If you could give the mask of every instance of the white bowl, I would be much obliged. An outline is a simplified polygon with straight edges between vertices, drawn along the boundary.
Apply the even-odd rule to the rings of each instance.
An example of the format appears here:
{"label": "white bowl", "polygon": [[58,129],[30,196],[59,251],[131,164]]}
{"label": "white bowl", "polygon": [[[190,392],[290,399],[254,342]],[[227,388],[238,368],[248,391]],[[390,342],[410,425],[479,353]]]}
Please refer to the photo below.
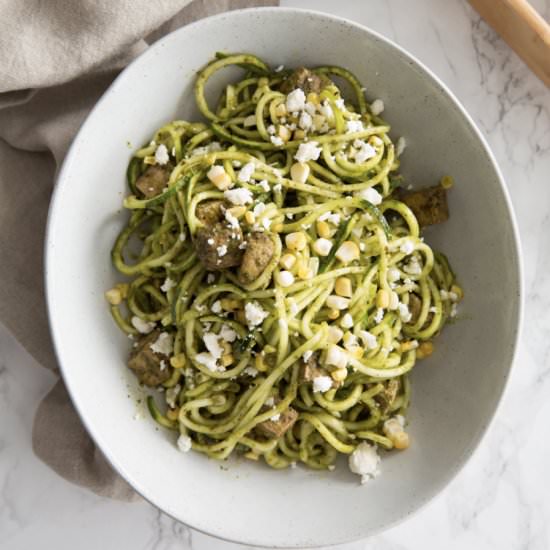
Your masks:
{"label": "white bowl", "polygon": [[[50,212],[46,245],[46,281],[51,329],[65,382],[85,426],[114,467],[139,493],[168,514],[197,529],[222,538],[253,545],[292,547],[338,544],[371,535],[409,516],[441,491],[458,472],[478,444],[498,406],[512,365],[521,316],[521,275],[517,232],[505,185],[485,141],[457,100],[426,68],[396,45],[360,25],[324,14],[291,9],[269,8],[233,12],[206,19],[178,30],[155,44],[119,76],[87,119],[72,146],[60,174]],[[418,186],[433,184],[444,174],[451,174],[457,182],[450,194],[451,220],[429,232],[429,242],[447,253],[466,292],[459,321],[442,332],[433,356],[417,365],[412,376],[413,398],[410,414],[411,449],[389,455],[382,460],[382,476],[362,487],[344,464],[334,472],[318,473],[303,470],[275,471],[262,464],[238,462],[224,466],[197,453],[179,453],[172,434],[157,428],[150,418],[135,419],[137,381],[124,365],[130,345],[111,320],[102,292],[118,280],[108,253],[125,218],[120,205],[125,192],[125,171],[131,152],[127,142],[139,147],[162,123],[175,118],[198,119],[192,92],[193,75],[219,50],[253,52],[275,66],[338,64],[352,70],[367,87],[369,99],[382,98],[386,106],[385,116],[393,128],[393,137],[405,135],[409,144],[403,158],[403,174]]]}

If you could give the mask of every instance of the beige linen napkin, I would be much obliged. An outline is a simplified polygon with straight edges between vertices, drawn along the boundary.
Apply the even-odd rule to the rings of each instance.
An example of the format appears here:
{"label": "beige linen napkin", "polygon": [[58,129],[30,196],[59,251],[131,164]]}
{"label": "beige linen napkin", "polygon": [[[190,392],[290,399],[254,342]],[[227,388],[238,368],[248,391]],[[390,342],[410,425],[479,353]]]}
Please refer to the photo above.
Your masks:
{"label": "beige linen napkin", "polygon": [[[276,0],[122,0],[57,0],[50,2],[39,0],[0,0],[0,320],[41,364],[53,370],[57,368],[48,329],[43,286],[43,241],[49,199],[53,188],[55,174],[73,137],[91,108],[121,69],[154,41],[168,32],[189,22],[222,11],[251,6],[277,4]],[[62,476],[99,494],[122,499],[135,499],[135,493],[110,467],[87,434],[73,408],[62,382],[58,382],[37,409],[33,432],[33,446],[36,454]]]}

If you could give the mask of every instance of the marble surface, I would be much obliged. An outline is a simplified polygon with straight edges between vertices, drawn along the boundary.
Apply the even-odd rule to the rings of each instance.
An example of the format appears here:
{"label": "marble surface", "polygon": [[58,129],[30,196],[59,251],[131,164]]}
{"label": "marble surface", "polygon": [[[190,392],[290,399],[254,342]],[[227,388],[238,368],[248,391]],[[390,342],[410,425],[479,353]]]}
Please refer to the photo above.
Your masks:
{"label": "marble surface", "polygon": [[[340,548],[348,550],[359,549],[395,550],[402,549],[516,549],[543,550],[550,547],[550,493],[550,441],[548,428],[550,416],[550,274],[550,92],[462,0],[300,0],[283,0],[282,5],[313,8],[343,16],[371,27],[409,50],[429,67],[454,91],[487,137],[505,175],[519,223],[524,253],[526,300],[526,319],[515,370],[496,420],[475,456],[445,492],[412,519],[374,538]],[[136,550],[226,550],[244,548],[197,533],[174,521],[144,502],[130,504],[106,500],[65,482],[35,458],[31,446],[32,419],[39,401],[54,383],[54,375],[38,366],[4,329],[0,328],[0,547],[5,550],[26,550],[33,547],[83,550],[132,548]],[[532,1],[546,19],[550,19],[550,0]]]}

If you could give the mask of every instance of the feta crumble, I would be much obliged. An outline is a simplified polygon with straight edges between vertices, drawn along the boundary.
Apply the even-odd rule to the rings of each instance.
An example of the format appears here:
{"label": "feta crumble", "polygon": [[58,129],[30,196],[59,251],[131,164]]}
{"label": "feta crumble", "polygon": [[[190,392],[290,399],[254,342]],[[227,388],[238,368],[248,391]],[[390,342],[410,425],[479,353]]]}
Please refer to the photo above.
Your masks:
{"label": "feta crumble", "polygon": [[408,239],[401,244],[400,248],[400,252],[401,252],[407,255],[411,254],[414,250],[415,246],[412,240]]}
{"label": "feta crumble", "polygon": [[363,442],[358,445],[349,458],[349,467],[351,472],[361,476],[361,484],[365,484],[371,479],[379,475],[379,468],[380,458],[377,452],[376,447],[366,442]]}
{"label": "feta crumble", "polygon": [[254,378],[258,375],[258,371],[255,367],[251,366],[247,366],[243,371],[243,373]]}
{"label": "feta crumble", "polygon": [[370,350],[375,349],[377,346],[377,340],[376,336],[368,331],[364,330],[360,330],[362,331],[359,331],[359,338],[362,340],[365,347]]}
{"label": "feta crumble", "polygon": [[249,162],[243,166],[239,172],[239,173],[237,177],[238,181],[243,182],[249,182],[255,169],[255,165],[253,162]]}
{"label": "feta crumble", "polygon": [[360,132],[364,129],[363,124],[360,120],[348,120],[346,123],[346,129],[347,133],[351,133]]}
{"label": "feta crumble", "polygon": [[257,302],[248,302],[245,306],[245,315],[249,328],[255,327],[261,324],[268,315],[268,312],[263,309]]}
{"label": "feta crumble", "polygon": [[200,364],[204,366],[209,370],[213,372],[218,370],[216,358],[212,356],[212,354],[207,352],[203,352],[195,355],[195,361]]}
{"label": "feta crumble", "polygon": [[302,111],[305,106],[306,97],[303,91],[299,87],[288,94],[286,101],[286,107],[288,112],[293,112]]}
{"label": "feta crumble", "polygon": [[384,317],[384,311],[382,308],[378,308],[374,317],[374,321],[378,324],[380,324],[382,321]]}
{"label": "feta crumble", "polygon": [[303,361],[306,362],[312,357],[313,353],[313,351],[311,350],[306,350],[302,356]]}
{"label": "feta crumble", "polygon": [[251,191],[247,189],[243,188],[237,188],[233,189],[224,191],[224,197],[230,202],[235,205],[245,205],[253,202],[253,196]]}
{"label": "feta crumble", "polygon": [[372,102],[371,107],[371,111],[374,116],[377,116],[383,112],[385,107],[384,104],[383,100],[379,99],[376,99]]}
{"label": "feta crumble", "polygon": [[301,113],[298,124],[300,128],[304,130],[308,130],[311,128],[312,124],[312,117],[309,113],[305,111]]}
{"label": "feta crumble", "polygon": [[173,288],[177,286],[177,283],[173,280],[171,278],[167,277],[164,282],[161,286],[160,289],[165,293],[166,293]]}
{"label": "feta crumble", "polygon": [[331,377],[327,376],[318,376],[313,379],[313,393],[323,393],[329,390],[332,386],[332,381]]}
{"label": "feta crumble", "polygon": [[144,334],[149,334],[155,327],[155,322],[148,322],[143,320],[137,316],[133,316],[131,319],[131,324],[139,333]]}
{"label": "feta crumble", "polygon": [[282,138],[278,136],[271,136],[270,139],[271,143],[277,147],[279,147],[283,146],[284,142]]}
{"label": "feta crumble", "polygon": [[221,339],[226,342],[231,343],[235,341],[237,337],[237,333],[232,329],[228,325],[224,324],[221,329],[220,334]]}
{"label": "feta crumble", "polygon": [[258,184],[262,189],[263,191],[268,192],[270,191],[270,187],[268,182],[265,178],[258,183]]}
{"label": "feta crumble", "polygon": [[166,355],[170,355],[173,350],[173,336],[165,332],[161,332],[158,337],[154,343],[150,344],[150,349],[155,353]]}
{"label": "feta crumble", "polygon": [[355,156],[355,162],[360,164],[365,162],[376,155],[376,149],[366,142],[362,142],[360,147]]}
{"label": "feta crumble", "polygon": [[182,434],[178,437],[177,442],[177,446],[180,451],[184,453],[185,453],[190,451],[192,446],[192,442],[191,438],[187,435]]}
{"label": "feta crumble", "polygon": [[401,320],[406,323],[410,321],[412,317],[412,313],[409,310],[408,305],[401,303],[399,303],[397,307]]}
{"label": "feta crumble", "polygon": [[172,387],[167,389],[165,395],[165,399],[170,408],[175,408],[176,406],[176,400],[180,392],[181,388],[180,384],[176,384],[176,385]]}
{"label": "feta crumble", "polygon": [[208,351],[212,356],[213,358],[217,359],[221,357],[224,351],[222,347],[219,342],[219,336],[214,333],[208,332],[203,335],[203,341]]}
{"label": "feta crumble", "polygon": [[381,204],[383,198],[381,194],[377,190],[372,187],[358,191],[357,196],[360,198],[366,200],[372,204],[377,205]]}
{"label": "feta crumble", "polygon": [[167,147],[163,144],[161,144],[156,148],[155,155],[155,159],[156,163],[160,165],[164,165],[168,163],[169,161],[169,155]]}
{"label": "feta crumble", "polygon": [[226,255],[227,253],[227,247],[224,243],[223,245],[221,245],[216,248],[217,254],[220,257],[222,257]]}
{"label": "feta crumble", "polygon": [[295,154],[294,158],[300,162],[305,163],[311,160],[316,160],[320,157],[321,149],[316,141],[310,141],[312,142],[301,143],[296,154]]}

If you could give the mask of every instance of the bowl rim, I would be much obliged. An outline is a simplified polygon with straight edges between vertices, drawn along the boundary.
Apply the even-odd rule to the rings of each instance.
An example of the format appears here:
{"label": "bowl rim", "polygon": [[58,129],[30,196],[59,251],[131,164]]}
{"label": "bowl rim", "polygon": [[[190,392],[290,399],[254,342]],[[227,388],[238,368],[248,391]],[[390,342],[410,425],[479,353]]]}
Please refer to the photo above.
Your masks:
{"label": "bowl rim", "polygon": [[493,423],[509,391],[511,372],[517,360],[519,344],[524,322],[524,277],[522,259],[522,250],[518,226],[509,192],[503,175],[486,139],[460,101],[442,80],[419,59],[394,41],[364,25],[347,18],[312,9],[270,6],[272,7],[254,7],[228,11],[197,20],[172,31],[153,43],[126,66],[110,84],[90,111],[73,139],[57,175],[48,210],[44,243],[44,285],[46,298],[48,323],[54,350],[62,378],[73,405],[85,429],[113,469],[146,501],[173,519],[202,533],[230,543],[243,544],[260,548],[298,548],[295,544],[273,546],[268,542],[244,536],[240,539],[232,538],[217,529],[210,530],[184,522],[165,510],[154,501],[154,497],[145,495],[138,482],[131,477],[110,450],[101,444],[101,436],[93,430],[86,420],[86,413],[77,398],[77,391],[72,385],[68,374],[70,367],[62,362],[63,336],[56,326],[55,301],[52,277],[54,258],[54,229],[61,215],[60,209],[56,207],[67,183],[66,176],[71,168],[90,121],[98,109],[111,95],[121,82],[128,78],[129,69],[153,52],[162,48],[165,42],[177,34],[184,33],[190,28],[207,26],[211,21],[253,12],[268,17],[272,14],[294,14],[298,17],[311,16],[320,21],[334,22],[354,27],[374,39],[395,50],[430,80],[436,83],[458,111],[480,142],[495,174],[501,191],[513,235],[517,312],[513,342],[509,349],[509,366],[503,378],[502,388],[493,410],[475,437],[444,478],[411,511],[372,529],[367,536],[342,538],[338,543],[316,544],[315,547],[328,547],[352,542],[377,535],[415,516],[430,503],[441,497],[445,489],[455,480],[478,449]]}

